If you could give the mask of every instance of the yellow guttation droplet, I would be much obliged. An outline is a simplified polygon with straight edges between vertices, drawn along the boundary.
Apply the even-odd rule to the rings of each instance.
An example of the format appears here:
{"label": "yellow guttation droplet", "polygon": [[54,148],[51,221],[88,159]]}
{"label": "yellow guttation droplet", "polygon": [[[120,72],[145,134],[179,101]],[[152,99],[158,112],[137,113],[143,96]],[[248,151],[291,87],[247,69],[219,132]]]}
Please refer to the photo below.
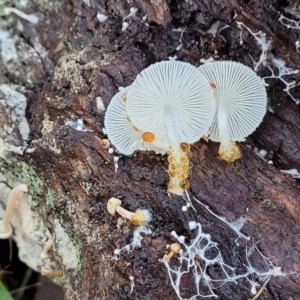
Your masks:
{"label": "yellow guttation droplet", "polygon": [[178,171],[178,169],[182,169],[183,164],[181,163],[175,163],[175,167]]}
{"label": "yellow guttation droplet", "polygon": [[170,155],[168,155],[167,159],[169,163],[172,163],[173,159],[173,157],[170,153]]}
{"label": "yellow guttation droplet", "polygon": [[181,157],[181,161],[183,164],[187,164],[189,162],[189,158],[186,154],[182,154]]}
{"label": "yellow guttation droplet", "polygon": [[179,180],[183,180],[188,178],[189,176],[189,172],[186,172],[182,173],[177,176]]}
{"label": "yellow guttation droplet", "polygon": [[184,165],[183,168],[183,172],[185,173],[189,171],[190,167],[188,165]]}
{"label": "yellow guttation droplet", "polygon": [[177,178],[173,177],[171,177],[168,185],[168,191],[174,194],[179,195],[183,195],[183,191],[185,191],[179,186],[179,182]]}
{"label": "yellow guttation droplet", "polygon": [[172,150],[167,159],[169,163],[168,169],[169,179],[168,191],[175,194],[179,195],[183,195],[184,190],[188,189],[190,185],[188,179],[191,173],[191,169],[193,165],[190,161],[192,154],[190,151],[190,145],[186,143],[181,143],[179,148]]}
{"label": "yellow guttation droplet", "polygon": [[149,132],[144,132],[142,135],[142,140],[145,142],[150,143],[154,141],[155,137],[155,135],[153,133]]}
{"label": "yellow guttation droplet", "polygon": [[181,142],[180,147],[182,151],[182,152],[186,152],[190,151],[190,145],[187,143],[182,143]]}
{"label": "yellow guttation droplet", "polygon": [[229,163],[231,163],[240,158],[241,158],[242,155],[239,146],[234,142],[230,144],[230,146],[225,147],[221,144],[219,148],[219,158]]}
{"label": "yellow guttation droplet", "polygon": [[214,83],[210,83],[211,87],[214,89],[218,88],[217,87]]}
{"label": "yellow guttation droplet", "polygon": [[170,177],[175,177],[176,175],[176,174],[175,170],[169,170],[168,173]]}
{"label": "yellow guttation droplet", "polygon": [[189,188],[189,181],[186,179],[183,180],[179,183],[181,184],[179,184],[182,189],[185,190]]}
{"label": "yellow guttation droplet", "polygon": [[131,122],[131,118],[130,120],[129,116],[127,116],[127,120],[130,122]]}
{"label": "yellow guttation droplet", "polygon": [[127,100],[127,93],[126,93],[121,96],[123,97],[121,97],[124,102],[128,101]]}
{"label": "yellow guttation droplet", "polygon": [[139,131],[141,131],[135,126],[133,126],[133,129],[138,132]]}
{"label": "yellow guttation droplet", "polygon": [[175,164],[171,163],[169,165],[169,170],[175,170],[176,168]]}

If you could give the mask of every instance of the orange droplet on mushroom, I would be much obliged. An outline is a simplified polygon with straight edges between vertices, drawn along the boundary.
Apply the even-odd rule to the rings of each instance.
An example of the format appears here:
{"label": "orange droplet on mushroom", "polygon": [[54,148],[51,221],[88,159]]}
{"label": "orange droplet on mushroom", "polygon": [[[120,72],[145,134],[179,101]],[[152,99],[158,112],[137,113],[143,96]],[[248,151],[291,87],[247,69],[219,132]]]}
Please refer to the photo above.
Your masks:
{"label": "orange droplet on mushroom", "polygon": [[118,152],[127,155],[131,155],[134,151],[139,150],[155,151],[156,153],[160,153],[165,154],[167,150],[158,147],[152,143],[147,143],[142,140],[142,134],[143,132],[138,129],[140,129],[136,124],[132,123],[128,115],[126,108],[126,103],[124,101],[125,97],[127,100],[127,92],[131,87],[126,87],[117,93],[111,100],[106,112],[104,122],[107,134],[110,141],[113,146],[115,146]]}
{"label": "orange droplet on mushroom", "polygon": [[143,132],[142,136],[142,140],[145,142],[150,143],[154,141],[155,139],[155,135],[153,133],[149,132]]}
{"label": "orange droplet on mushroom", "polygon": [[[128,98],[126,104],[126,108],[133,124],[143,131],[151,132],[155,137],[155,143],[158,138],[164,141],[169,141],[170,147],[177,147],[181,142],[192,143],[196,142],[208,131],[214,117],[216,104],[214,100],[214,95],[209,82],[203,74],[190,64],[178,61],[163,61],[154,64],[145,69],[138,75],[128,91]],[[148,140],[142,139],[148,142]]]}

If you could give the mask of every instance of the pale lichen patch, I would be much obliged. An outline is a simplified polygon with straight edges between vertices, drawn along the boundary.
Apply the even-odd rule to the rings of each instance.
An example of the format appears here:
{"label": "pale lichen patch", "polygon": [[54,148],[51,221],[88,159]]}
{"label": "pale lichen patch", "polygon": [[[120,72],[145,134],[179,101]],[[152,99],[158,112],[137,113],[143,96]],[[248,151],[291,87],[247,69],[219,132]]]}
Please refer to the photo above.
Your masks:
{"label": "pale lichen patch", "polygon": [[75,270],[80,267],[78,266],[80,265],[79,260],[79,254],[78,250],[73,243],[69,236],[65,230],[62,226],[60,221],[58,219],[54,219],[54,234],[55,242],[57,245],[57,252],[59,255],[65,268],[67,269],[71,269]]}

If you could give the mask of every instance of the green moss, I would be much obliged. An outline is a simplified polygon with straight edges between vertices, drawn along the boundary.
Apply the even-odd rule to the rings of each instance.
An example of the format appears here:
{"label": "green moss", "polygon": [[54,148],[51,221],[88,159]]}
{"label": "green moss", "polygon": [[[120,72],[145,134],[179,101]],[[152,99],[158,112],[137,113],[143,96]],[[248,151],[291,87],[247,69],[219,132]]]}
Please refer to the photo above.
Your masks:
{"label": "green moss", "polygon": [[9,182],[16,182],[23,183],[27,184],[29,190],[30,196],[31,194],[33,198],[37,198],[42,192],[44,187],[44,183],[43,182],[38,176],[32,167],[31,167],[24,162],[18,162],[14,166],[10,165],[10,167],[7,171],[7,176],[9,180]]}
{"label": "green moss", "polygon": [[52,209],[55,207],[55,203],[57,202],[57,199],[59,199],[59,195],[58,197],[57,193],[50,189],[49,188],[46,194],[46,204],[47,208]]}

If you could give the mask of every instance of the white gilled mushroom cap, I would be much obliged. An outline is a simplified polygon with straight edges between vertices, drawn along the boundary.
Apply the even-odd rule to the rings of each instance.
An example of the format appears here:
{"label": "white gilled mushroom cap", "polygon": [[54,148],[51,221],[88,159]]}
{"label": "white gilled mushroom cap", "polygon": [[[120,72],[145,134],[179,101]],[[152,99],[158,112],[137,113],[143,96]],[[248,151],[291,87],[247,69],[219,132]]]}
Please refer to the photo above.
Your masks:
{"label": "white gilled mushroom cap", "polygon": [[126,105],[124,100],[128,91],[130,87],[126,87],[120,91],[112,98],[110,103],[107,109],[105,116],[104,124],[107,132],[108,137],[111,142],[117,149],[121,153],[127,155],[131,155],[134,151],[139,150],[152,150],[158,153],[165,154],[167,150],[159,149],[152,144],[143,142],[142,137],[143,132],[139,130],[132,123],[128,117],[126,109]]}
{"label": "white gilled mushroom cap", "polygon": [[170,140],[172,144],[182,142],[193,143],[199,140],[208,130],[211,125],[215,112],[215,103],[212,89],[207,79],[193,66],[187,63],[176,61],[163,61],[152,65],[141,72],[131,86],[128,92],[128,99],[126,105],[128,114],[133,123],[142,130],[153,133],[155,136],[165,140]]}
{"label": "white gilled mushroom cap", "polygon": [[204,64],[198,68],[201,73],[205,75],[212,85],[217,105],[217,112],[210,130],[210,139],[224,144],[235,141],[240,141],[252,133],[260,124],[266,112],[267,102],[267,96],[265,88],[261,78],[257,76],[253,70],[246,66],[240,63],[229,61],[218,61]]}

